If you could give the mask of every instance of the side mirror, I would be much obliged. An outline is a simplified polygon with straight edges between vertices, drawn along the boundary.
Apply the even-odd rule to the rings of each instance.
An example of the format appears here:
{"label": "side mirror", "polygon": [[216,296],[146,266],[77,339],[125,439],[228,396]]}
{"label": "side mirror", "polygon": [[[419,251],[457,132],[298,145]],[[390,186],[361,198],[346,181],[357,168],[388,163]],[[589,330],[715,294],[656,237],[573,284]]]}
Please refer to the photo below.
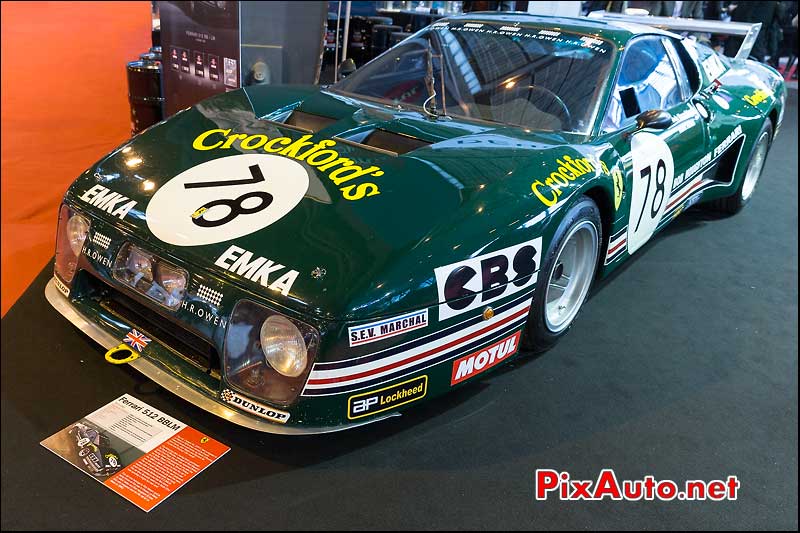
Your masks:
{"label": "side mirror", "polygon": [[636,119],[637,126],[637,130],[646,129],[657,129],[662,130],[671,126],[673,121],[672,116],[666,111],[655,109],[649,110],[639,114]]}
{"label": "side mirror", "polygon": [[341,78],[344,78],[355,72],[357,68],[355,63],[352,58],[348,58],[340,63],[339,68],[339,74]]}

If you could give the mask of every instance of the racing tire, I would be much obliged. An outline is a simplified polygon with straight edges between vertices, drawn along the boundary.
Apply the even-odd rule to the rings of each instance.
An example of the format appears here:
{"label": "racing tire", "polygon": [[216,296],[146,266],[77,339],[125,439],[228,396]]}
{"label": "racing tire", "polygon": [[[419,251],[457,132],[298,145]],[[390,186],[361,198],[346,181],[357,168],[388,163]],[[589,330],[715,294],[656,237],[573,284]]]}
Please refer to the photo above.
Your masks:
{"label": "racing tire", "polygon": [[770,148],[773,134],[772,122],[767,118],[759,132],[748,158],[745,173],[738,188],[734,194],[710,202],[710,206],[714,209],[729,215],[737,214],[750,200],[760,179],[766,158]]}
{"label": "racing tire", "polygon": [[549,246],[540,269],[528,318],[521,342],[522,349],[536,353],[549,349],[569,330],[583,305],[596,274],[603,240],[600,210],[594,201],[583,195],[567,212],[560,223]]}

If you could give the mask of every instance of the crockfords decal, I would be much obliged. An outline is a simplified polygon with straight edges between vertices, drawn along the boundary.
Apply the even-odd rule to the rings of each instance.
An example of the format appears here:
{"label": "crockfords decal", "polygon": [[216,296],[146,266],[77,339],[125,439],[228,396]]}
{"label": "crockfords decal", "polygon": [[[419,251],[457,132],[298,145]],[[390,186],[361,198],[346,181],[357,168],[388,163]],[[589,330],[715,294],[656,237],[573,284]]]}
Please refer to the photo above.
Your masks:
{"label": "crockfords decal", "polygon": [[518,346],[521,333],[517,332],[514,334],[500,340],[478,351],[458,359],[453,362],[451,378],[451,386],[455,385],[483,372],[505,360],[516,352]]}
{"label": "crockfords decal", "polygon": [[535,283],[541,259],[542,238],[538,237],[532,240],[435,269],[439,301],[439,321],[485,306],[503,297],[519,292]]}
{"label": "crockfords decal", "polygon": [[130,199],[103,186],[98,184],[85,191],[79,198],[81,200],[91,205],[109,213],[113,216],[115,216],[122,220],[128,213],[131,210],[136,206],[137,202]]}
{"label": "crockfords decal", "polygon": [[348,419],[353,420],[387,411],[423,398],[426,394],[428,377],[425,375],[377,390],[348,397]]}
{"label": "crockfords decal", "polygon": [[[298,271],[294,270],[279,272],[287,268],[264,257],[253,258],[253,253],[236,246],[232,245],[215,261],[216,265],[246,278],[271,290],[281,292],[284,296],[288,296],[292,285],[299,275]],[[278,276],[274,281],[270,281],[270,275]]]}
{"label": "crockfords decal", "polygon": [[251,399],[244,397],[229,389],[223,389],[220,395],[222,401],[250,413],[277,423],[284,424],[289,420],[290,416],[288,412],[282,411],[272,407],[264,405]]}
{"label": "crockfords decal", "polygon": [[531,184],[532,191],[543,204],[549,207],[555,205],[563,193],[563,189],[573,181],[590,173],[597,175],[601,171],[608,174],[609,170],[606,164],[591,154],[581,158],[574,159],[566,155],[554,161],[558,166],[547,178],[538,179]]}
{"label": "crockfords decal", "polygon": [[425,328],[428,324],[428,316],[427,309],[424,309],[399,316],[348,328],[350,348],[382,340],[415,330]]}
{"label": "crockfords decal", "polygon": [[345,200],[353,201],[381,194],[378,185],[373,182],[360,181],[366,177],[381,177],[384,173],[380,167],[374,166],[363,168],[350,159],[341,157],[337,151],[331,148],[338,144],[334,140],[326,139],[315,142],[311,140],[313,136],[308,134],[294,140],[288,137],[278,137],[270,138],[262,134],[233,133],[231,129],[211,129],[202,133],[195,138],[192,144],[193,149],[203,151],[219,149],[231,149],[236,141],[241,150],[260,150],[295,160],[304,162],[322,172],[327,173],[327,177],[340,191]]}

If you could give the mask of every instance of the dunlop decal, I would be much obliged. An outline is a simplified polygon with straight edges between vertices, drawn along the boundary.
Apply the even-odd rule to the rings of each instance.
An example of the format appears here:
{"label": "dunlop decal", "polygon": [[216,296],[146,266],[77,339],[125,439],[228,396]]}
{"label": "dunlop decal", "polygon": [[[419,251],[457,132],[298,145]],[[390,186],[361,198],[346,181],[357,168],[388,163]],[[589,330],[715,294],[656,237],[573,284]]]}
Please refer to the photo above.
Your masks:
{"label": "dunlop decal", "polygon": [[242,410],[273,422],[284,424],[289,420],[291,414],[260,403],[240,395],[229,389],[225,389],[221,392],[220,397],[224,402],[237,407]]}

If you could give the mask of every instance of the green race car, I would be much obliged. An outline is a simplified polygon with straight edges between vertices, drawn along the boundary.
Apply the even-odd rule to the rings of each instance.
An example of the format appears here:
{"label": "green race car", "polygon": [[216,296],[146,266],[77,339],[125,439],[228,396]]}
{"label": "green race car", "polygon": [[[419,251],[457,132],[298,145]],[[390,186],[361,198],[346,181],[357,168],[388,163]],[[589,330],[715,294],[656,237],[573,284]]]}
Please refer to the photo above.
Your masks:
{"label": "green race car", "polygon": [[107,358],[124,361],[186,400],[242,426],[275,433],[317,433],[344,429],[379,420],[482,376],[525,351],[550,348],[573,324],[594,280],[608,275],[688,207],[701,201],[733,214],[750,200],[784,113],[785,91],[782,79],[773,69],[750,60],[725,58],[695,41],[649,26],[622,21],[475,13],[444,19],[415,34],[332,86],[252,86],[210,98],[141,133],[85,171],[68,190],[60,209],[54,279],[47,286],[47,298],[68,319],[109,350]]}

